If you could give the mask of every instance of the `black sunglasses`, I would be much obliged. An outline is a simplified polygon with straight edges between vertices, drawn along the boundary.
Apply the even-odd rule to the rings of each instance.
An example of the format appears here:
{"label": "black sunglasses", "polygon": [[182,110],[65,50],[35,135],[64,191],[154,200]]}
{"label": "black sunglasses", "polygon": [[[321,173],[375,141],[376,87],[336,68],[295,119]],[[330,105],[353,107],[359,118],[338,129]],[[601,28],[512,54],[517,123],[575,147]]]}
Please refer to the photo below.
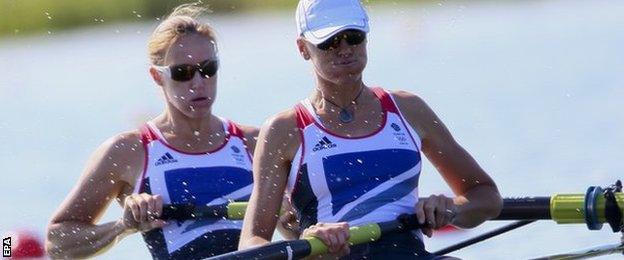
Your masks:
{"label": "black sunglasses", "polygon": [[194,76],[197,71],[199,71],[200,75],[205,78],[209,78],[214,76],[217,73],[219,64],[218,60],[206,60],[194,65],[190,64],[184,64],[165,66],[159,66],[157,67],[169,74],[172,80],[178,81],[182,82],[191,80]]}
{"label": "black sunglasses", "polygon": [[317,48],[324,51],[338,48],[342,39],[345,39],[347,43],[351,46],[357,45],[362,43],[366,38],[366,33],[359,30],[352,29],[346,30],[341,32],[322,42],[316,45]]}

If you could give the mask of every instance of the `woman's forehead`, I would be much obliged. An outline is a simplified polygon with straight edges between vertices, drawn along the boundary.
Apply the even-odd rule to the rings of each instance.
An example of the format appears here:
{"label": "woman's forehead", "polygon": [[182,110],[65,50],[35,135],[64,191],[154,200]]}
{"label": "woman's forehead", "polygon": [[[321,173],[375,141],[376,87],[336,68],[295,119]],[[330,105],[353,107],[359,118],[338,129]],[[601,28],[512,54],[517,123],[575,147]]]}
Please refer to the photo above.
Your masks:
{"label": "woman's forehead", "polygon": [[216,43],[212,38],[197,34],[192,35],[182,36],[175,41],[170,47],[165,58],[165,64],[178,64],[182,63],[189,64],[197,63],[209,59],[217,59],[217,48]]}

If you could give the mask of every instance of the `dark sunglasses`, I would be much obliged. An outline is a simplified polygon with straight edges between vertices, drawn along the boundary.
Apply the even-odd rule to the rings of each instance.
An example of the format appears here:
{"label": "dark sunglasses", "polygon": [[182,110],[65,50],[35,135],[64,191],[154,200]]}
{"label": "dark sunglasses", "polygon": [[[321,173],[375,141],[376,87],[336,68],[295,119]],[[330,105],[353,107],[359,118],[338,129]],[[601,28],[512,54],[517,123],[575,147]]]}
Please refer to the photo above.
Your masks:
{"label": "dark sunglasses", "polygon": [[346,30],[337,34],[326,40],[316,45],[317,48],[324,51],[332,49],[336,49],[339,47],[340,43],[343,39],[346,40],[347,44],[351,46],[358,45],[362,43],[366,38],[366,33],[360,30],[350,29],[351,30]]}
{"label": "dark sunglasses", "polygon": [[199,71],[200,75],[205,78],[209,78],[214,76],[217,73],[219,64],[218,60],[206,60],[194,65],[190,64],[184,64],[165,66],[155,66],[155,67],[169,76],[173,80],[182,82],[191,80],[194,76],[197,71]]}

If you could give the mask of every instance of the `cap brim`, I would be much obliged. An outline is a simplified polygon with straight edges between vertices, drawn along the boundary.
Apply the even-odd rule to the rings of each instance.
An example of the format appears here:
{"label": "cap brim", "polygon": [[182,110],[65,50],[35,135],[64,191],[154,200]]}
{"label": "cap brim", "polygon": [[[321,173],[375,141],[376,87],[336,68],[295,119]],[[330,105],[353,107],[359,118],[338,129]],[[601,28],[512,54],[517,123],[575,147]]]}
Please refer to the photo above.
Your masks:
{"label": "cap brim", "polygon": [[323,28],[317,30],[311,31],[305,31],[303,35],[309,42],[315,45],[319,44],[330,38],[336,34],[342,31],[350,29],[354,29],[366,32],[367,34],[369,30],[364,23],[363,25],[354,24],[341,25]]}

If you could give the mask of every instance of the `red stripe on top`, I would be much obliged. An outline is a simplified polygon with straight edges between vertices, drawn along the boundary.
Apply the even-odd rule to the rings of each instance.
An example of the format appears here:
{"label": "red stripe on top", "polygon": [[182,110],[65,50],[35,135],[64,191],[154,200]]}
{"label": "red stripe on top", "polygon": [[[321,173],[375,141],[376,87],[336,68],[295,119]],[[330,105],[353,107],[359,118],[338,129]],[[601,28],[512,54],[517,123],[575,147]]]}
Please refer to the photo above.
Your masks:
{"label": "red stripe on top", "polygon": [[238,137],[242,139],[244,139],[245,138],[243,132],[237,124],[229,120],[227,120],[228,122],[228,127],[227,131],[231,134],[230,135]]}
{"label": "red stripe on top", "polygon": [[149,124],[145,124],[139,128],[141,141],[144,149],[144,157],[143,170],[139,182],[134,185],[139,185],[138,194],[143,193],[144,190],[143,183],[147,171],[148,161],[148,144],[153,141],[158,140],[158,136],[154,133],[148,125]]}
{"label": "red stripe on top", "polygon": [[389,93],[382,88],[380,87],[373,87],[372,90],[376,96],[380,99],[382,107],[384,111],[392,112],[397,114],[399,113],[398,109],[392,100]]}
{"label": "red stripe on top", "polygon": [[301,168],[305,155],[305,140],[303,130],[308,126],[316,123],[313,117],[304,106],[299,102],[295,107],[297,123],[301,140],[301,153],[298,166],[297,175],[295,178],[295,182],[293,186],[293,190],[291,191],[291,195],[296,194],[299,180],[301,176]]}
{"label": "red stripe on top", "polygon": [[314,123],[314,118],[301,103],[300,103],[295,106],[295,109],[297,117],[297,124],[298,128],[302,130],[306,127]]}
{"label": "red stripe on top", "polygon": [[149,124],[144,124],[140,129],[141,136],[141,140],[143,143],[143,145],[146,145],[153,141],[157,140],[159,139],[157,134],[154,133],[152,129],[147,125]]}
{"label": "red stripe on top", "polygon": [[[399,111],[398,105],[396,104],[390,95],[387,91],[380,87],[376,87],[372,89],[381,101],[383,109],[397,114],[402,124],[407,128],[408,126],[413,129],[405,120],[403,116]],[[408,130],[407,132],[414,144],[417,149],[421,149],[416,142],[414,137],[412,136],[411,131]]]}
{"label": "red stripe on top", "polygon": [[244,133],[242,130],[239,125],[230,120],[227,120],[228,124],[228,128],[227,130],[231,136],[235,136],[239,138],[243,143],[244,147],[247,152],[248,157],[250,162],[253,162],[252,150],[251,152],[250,148],[252,148],[248,145],[246,137],[245,138]]}

